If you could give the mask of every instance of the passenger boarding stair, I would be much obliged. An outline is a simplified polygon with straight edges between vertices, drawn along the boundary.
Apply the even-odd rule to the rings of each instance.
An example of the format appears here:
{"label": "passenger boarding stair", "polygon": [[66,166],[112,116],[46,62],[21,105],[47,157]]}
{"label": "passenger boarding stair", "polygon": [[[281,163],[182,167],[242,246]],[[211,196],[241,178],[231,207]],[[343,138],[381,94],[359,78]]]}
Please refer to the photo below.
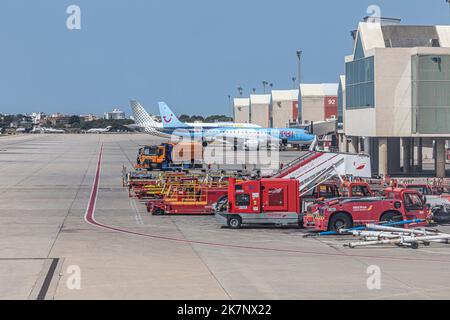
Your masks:
{"label": "passenger boarding stair", "polygon": [[275,174],[273,178],[295,179],[300,181],[300,193],[306,192],[311,188],[335,176],[371,177],[371,173],[370,156],[359,154],[339,153],[327,152],[311,151],[288,164]]}
{"label": "passenger boarding stair", "polygon": [[317,152],[313,151],[310,151],[297,158],[281,168],[278,172],[274,174],[272,178],[283,178],[292,172],[293,172],[316,158],[321,155]]}

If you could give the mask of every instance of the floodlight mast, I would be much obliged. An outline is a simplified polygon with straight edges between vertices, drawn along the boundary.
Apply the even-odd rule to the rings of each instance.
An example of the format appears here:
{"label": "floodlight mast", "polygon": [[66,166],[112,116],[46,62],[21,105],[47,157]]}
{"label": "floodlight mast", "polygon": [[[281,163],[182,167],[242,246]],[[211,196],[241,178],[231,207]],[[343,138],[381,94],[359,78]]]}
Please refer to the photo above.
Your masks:
{"label": "floodlight mast", "polygon": [[447,2],[449,6],[449,20],[450,18],[450,0],[445,0],[446,4]]}
{"label": "floodlight mast", "polygon": [[[297,50],[296,53],[298,60],[298,76],[297,74],[298,85],[300,85],[301,81],[301,62],[302,54],[302,50]],[[449,1],[450,1],[450,0],[447,0]]]}

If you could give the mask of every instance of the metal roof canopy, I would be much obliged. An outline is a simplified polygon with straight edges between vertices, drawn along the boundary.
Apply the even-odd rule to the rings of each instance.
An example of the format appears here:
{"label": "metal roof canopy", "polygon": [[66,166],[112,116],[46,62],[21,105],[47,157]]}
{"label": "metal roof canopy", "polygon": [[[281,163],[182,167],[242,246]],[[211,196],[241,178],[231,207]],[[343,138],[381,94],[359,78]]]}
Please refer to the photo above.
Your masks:
{"label": "metal roof canopy", "polygon": [[440,47],[439,36],[435,26],[415,26],[407,25],[409,26],[393,25],[388,25],[384,26],[381,26],[386,47],[401,48],[426,47]]}

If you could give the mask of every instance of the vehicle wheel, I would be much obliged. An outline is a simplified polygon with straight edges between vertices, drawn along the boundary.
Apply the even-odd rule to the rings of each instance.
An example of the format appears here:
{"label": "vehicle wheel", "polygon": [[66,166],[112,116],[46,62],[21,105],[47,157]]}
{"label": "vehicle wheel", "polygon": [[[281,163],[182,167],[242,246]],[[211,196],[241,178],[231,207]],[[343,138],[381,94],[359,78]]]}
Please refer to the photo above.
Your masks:
{"label": "vehicle wheel", "polygon": [[153,215],[158,215],[156,216],[164,215],[164,211],[162,209],[158,208],[153,211]]}
{"label": "vehicle wheel", "polygon": [[395,222],[402,221],[403,219],[403,217],[397,213],[395,212],[388,212],[384,214],[383,214],[381,218],[380,217],[380,222]]}
{"label": "vehicle wheel", "polygon": [[298,225],[300,229],[304,229],[305,228],[304,225],[304,216],[302,213],[299,217],[299,220]]}
{"label": "vehicle wheel", "polygon": [[352,227],[353,225],[352,221],[348,215],[344,213],[338,213],[334,215],[330,219],[328,227],[329,232],[330,231],[336,231],[340,229],[347,229]]}
{"label": "vehicle wheel", "polygon": [[228,226],[232,229],[239,229],[241,226],[242,222],[240,217],[238,216],[232,216],[228,218]]}
{"label": "vehicle wheel", "polygon": [[417,242],[413,242],[411,245],[411,248],[414,249],[418,249],[419,248],[419,244]]}

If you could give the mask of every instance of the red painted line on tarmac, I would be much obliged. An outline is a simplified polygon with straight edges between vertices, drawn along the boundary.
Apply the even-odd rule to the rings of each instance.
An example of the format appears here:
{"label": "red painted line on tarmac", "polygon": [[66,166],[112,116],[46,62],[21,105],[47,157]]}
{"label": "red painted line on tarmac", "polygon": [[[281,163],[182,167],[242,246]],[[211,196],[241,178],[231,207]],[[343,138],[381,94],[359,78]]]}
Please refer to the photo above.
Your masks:
{"label": "red painted line on tarmac", "polygon": [[119,228],[100,223],[95,219],[95,211],[101,172],[101,164],[103,156],[103,143],[99,152],[95,177],[93,182],[89,202],[85,214],[85,220],[87,223],[97,227],[112,231],[133,235],[145,237],[154,239],[170,241],[192,244],[198,244],[210,246],[239,249],[258,250],[265,251],[291,253],[298,253],[308,255],[313,255],[332,256],[354,258],[365,258],[378,259],[408,261],[439,262],[450,263],[449,260],[411,258],[392,257],[388,256],[375,256],[339,253],[327,253],[289,249],[261,247],[238,245],[201,241],[189,240],[169,237],[146,234]]}

